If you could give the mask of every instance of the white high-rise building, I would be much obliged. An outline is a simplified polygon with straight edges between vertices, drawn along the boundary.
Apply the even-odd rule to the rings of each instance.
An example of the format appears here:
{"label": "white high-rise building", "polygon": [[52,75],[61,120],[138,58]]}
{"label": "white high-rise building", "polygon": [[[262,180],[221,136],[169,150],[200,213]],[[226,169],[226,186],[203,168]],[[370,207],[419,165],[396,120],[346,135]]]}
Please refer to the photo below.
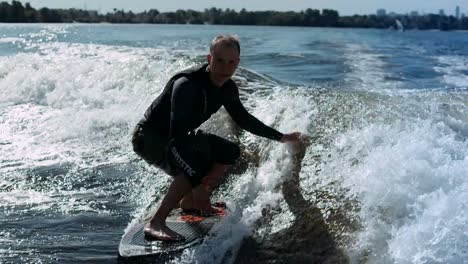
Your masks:
{"label": "white high-rise building", "polygon": [[440,17],[441,16],[445,16],[445,14],[444,9],[440,9],[439,12]]}
{"label": "white high-rise building", "polygon": [[386,10],[384,9],[378,9],[376,13],[378,17],[379,16],[386,16]]}
{"label": "white high-rise building", "polygon": [[456,18],[459,19],[460,19],[460,7],[458,6],[456,6],[455,13]]}

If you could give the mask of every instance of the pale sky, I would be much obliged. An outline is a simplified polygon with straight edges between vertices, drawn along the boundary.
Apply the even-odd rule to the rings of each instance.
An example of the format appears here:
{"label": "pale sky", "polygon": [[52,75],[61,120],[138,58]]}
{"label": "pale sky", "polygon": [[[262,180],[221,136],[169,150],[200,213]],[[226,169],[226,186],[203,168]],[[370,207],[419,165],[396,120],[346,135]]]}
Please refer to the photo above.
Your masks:
{"label": "pale sky", "polygon": [[202,11],[206,8],[216,7],[224,9],[229,8],[238,11],[243,8],[249,11],[260,10],[297,11],[304,10],[308,8],[319,9],[327,8],[336,10],[342,15],[365,14],[375,14],[377,9],[383,8],[390,12],[402,13],[405,14],[411,11],[417,11],[420,13],[439,13],[439,9],[444,9],[446,15],[454,15],[456,6],[460,6],[461,12],[468,15],[468,0],[358,0],[251,0],[26,0],[19,0],[24,3],[29,2],[31,6],[37,9],[42,7],[57,8],[76,8],[101,11],[102,13],[111,12],[115,8],[127,11],[139,12],[151,9],[156,9],[161,12],[170,11],[174,11],[178,9],[190,9]]}

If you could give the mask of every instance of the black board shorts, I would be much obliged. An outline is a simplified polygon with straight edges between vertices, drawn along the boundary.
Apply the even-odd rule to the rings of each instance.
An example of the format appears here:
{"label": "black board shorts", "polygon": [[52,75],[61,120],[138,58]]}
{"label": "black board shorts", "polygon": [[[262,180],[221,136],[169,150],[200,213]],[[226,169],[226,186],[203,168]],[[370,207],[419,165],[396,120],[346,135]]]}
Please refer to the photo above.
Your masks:
{"label": "black board shorts", "polygon": [[195,132],[190,132],[187,136],[180,138],[175,142],[171,142],[166,138],[159,135],[155,130],[138,124],[132,136],[132,142],[134,151],[148,163],[157,167],[173,177],[180,173],[185,175],[193,187],[197,186],[201,183],[201,179],[206,176],[208,172],[215,163],[230,165],[234,164],[240,155],[240,150],[237,144],[215,135],[199,130]]}

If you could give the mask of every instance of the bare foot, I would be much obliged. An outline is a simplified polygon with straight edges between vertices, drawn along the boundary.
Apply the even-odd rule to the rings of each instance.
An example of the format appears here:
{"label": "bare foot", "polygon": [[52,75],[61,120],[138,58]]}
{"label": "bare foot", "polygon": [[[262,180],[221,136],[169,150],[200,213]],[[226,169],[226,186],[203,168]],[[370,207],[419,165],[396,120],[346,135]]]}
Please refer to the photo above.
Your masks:
{"label": "bare foot", "polygon": [[179,204],[179,206],[182,210],[187,211],[193,210],[202,211],[212,212],[216,210],[216,208],[212,206],[209,202],[204,204],[200,206],[195,206],[195,205],[193,201],[189,199],[183,199]]}
{"label": "bare foot", "polygon": [[189,210],[194,209],[194,206],[193,201],[191,195],[185,197],[180,201],[179,206],[182,210]]}
{"label": "bare foot", "polygon": [[197,214],[203,216],[209,216],[214,215],[218,213],[223,210],[216,207],[214,207],[208,204],[201,207],[200,208],[198,207],[195,208],[191,206],[185,207],[186,206],[181,206],[181,208],[184,212],[188,213],[192,213]]}
{"label": "bare foot", "polygon": [[200,215],[205,216],[211,216],[216,214],[219,210],[216,208],[210,205],[206,205],[208,206],[205,206],[201,209],[196,209],[199,213]]}
{"label": "bare foot", "polygon": [[151,223],[147,223],[144,227],[144,233],[146,238],[148,239],[152,239],[166,241],[172,241],[176,242],[185,240],[185,237],[175,232],[170,229],[164,224],[149,222]]}

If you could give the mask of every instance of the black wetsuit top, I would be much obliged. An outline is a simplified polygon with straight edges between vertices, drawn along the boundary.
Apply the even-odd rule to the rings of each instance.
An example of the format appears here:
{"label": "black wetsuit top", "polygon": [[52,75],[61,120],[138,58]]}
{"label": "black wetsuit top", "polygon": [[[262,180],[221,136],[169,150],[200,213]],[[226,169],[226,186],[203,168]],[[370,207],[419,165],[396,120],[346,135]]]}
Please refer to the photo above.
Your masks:
{"label": "black wetsuit top", "polygon": [[215,87],[211,82],[209,74],[206,70],[207,64],[186,70],[175,75],[170,79],[163,91],[153,102],[145,113],[144,117],[139,124],[150,128],[162,137],[167,138],[168,142],[176,141],[181,137],[185,136],[206,121],[223,106],[236,123],[242,128],[256,135],[279,141],[282,138],[283,134],[264,124],[246,111],[239,98],[239,91],[237,86],[234,81],[230,80],[226,81],[222,87]]}

